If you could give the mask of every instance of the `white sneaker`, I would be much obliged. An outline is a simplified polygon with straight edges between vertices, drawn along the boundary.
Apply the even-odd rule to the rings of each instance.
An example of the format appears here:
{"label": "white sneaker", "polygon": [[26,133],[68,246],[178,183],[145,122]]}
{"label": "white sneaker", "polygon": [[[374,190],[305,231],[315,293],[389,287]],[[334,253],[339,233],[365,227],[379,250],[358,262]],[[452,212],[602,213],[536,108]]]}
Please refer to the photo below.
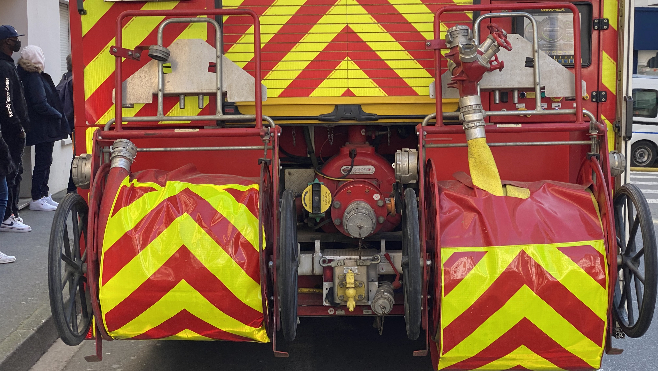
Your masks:
{"label": "white sneaker", "polygon": [[9,256],[1,252],[0,253],[0,264],[12,263],[16,261],[16,258],[13,256]]}
{"label": "white sneaker", "polygon": [[25,224],[18,220],[20,218],[15,218],[13,214],[9,218],[0,224],[0,232],[29,232],[32,230],[31,227]]}
{"label": "white sneaker", "polygon": [[44,197],[45,201],[49,204],[53,206],[58,207],[59,203],[55,201],[52,199],[52,195],[48,195],[47,197]]}
{"label": "white sneaker", "polygon": [[54,211],[58,208],[46,202],[46,197],[42,197],[41,199],[35,201],[31,201],[29,207],[30,210],[39,211]]}

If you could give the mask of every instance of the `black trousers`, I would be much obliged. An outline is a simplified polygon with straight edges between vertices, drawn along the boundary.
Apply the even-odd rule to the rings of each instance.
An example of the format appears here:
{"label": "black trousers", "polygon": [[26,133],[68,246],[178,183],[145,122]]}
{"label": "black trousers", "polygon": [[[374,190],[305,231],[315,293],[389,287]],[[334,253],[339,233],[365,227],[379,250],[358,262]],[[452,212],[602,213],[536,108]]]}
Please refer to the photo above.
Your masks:
{"label": "black trousers", "polygon": [[54,142],[43,143],[35,144],[35,161],[32,178],[32,186],[31,195],[33,200],[38,200],[49,195],[48,181],[53,158],[52,155],[53,154]]}
{"label": "black trousers", "polygon": [[13,214],[18,218],[19,206],[18,208],[20,189],[20,184],[22,180],[23,168],[22,160],[25,144],[25,138],[20,136],[13,135],[13,136],[4,138],[9,148],[9,151],[16,169],[6,177],[8,192],[8,199],[3,221],[8,218]]}

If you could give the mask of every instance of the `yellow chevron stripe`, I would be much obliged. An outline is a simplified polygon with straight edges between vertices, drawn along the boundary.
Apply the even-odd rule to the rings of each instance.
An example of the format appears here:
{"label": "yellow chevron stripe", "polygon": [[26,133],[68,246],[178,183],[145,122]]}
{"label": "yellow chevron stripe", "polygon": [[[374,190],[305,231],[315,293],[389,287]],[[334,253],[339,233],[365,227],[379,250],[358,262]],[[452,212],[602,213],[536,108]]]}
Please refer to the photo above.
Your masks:
{"label": "yellow chevron stripe", "polygon": [[[275,93],[281,91],[287,87],[308,65],[312,61],[316,58],[320,51],[310,51],[306,49],[305,44],[319,44],[325,46],[345,27],[346,23],[345,9],[344,7],[346,0],[338,0],[336,4],[327,12],[291,50],[263,79],[268,80],[268,94],[272,91],[272,98],[279,95]],[[235,62],[235,56],[226,56]]]}
{"label": "yellow chevron stripe", "polygon": [[[439,369],[443,369],[469,358],[485,349],[494,341],[502,336],[521,320],[525,317],[560,345],[587,363],[593,368],[598,368],[603,349],[581,333],[571,324],[540,298],[527,286],[523,286],[504,306],[489,318],[469,336],[441,357],[439,361]],[[526,309],[522,312],[518,308]]]}
{"label": "yellow chevron stripe", "polygon": [[[179,193],[185,189],[189,189],[207,201],[233,225],[257,251],[258,249],[258,227],[259,223],[257,219],[246,206],[236,201],[234,197],[224,190],[229,189],[235,189],[243,191],[250,189],[258,189],[258,184],[247,186],[232,184],[227,185],[197,184],[170,181],[163,187],[154,183],[140,183],[135,180],[131,182],[127,176],[121,183],[122,187],[131,185],[136,186],[145,186],[154,188],[158,191],[148,193],[124,207],[108,220],[103,242],[103,253],[106,251],[128,231],[134,228],[145,216],[166,199]],[[114,208],[114,203],[109,214],[112,215]],[[115,203],[118,196],[118,191],[113,202]]]}
{"label": "yellow chevron stripe", "polygon": [[[261,43],[261,47],[265,46],[279,31],[307,0],[287,0],[284,7],[276,2],[265,11],[260,17]],[[226,55],[231,55],[230,59],[242,68],[253,58],[254,32],[253,24],[229,50]]]}
{"label": "yellow chevron stripe", "polygon": [[609,89],[614,95],[616,91],[616,64],[615,60],[608,55],[604,50],[602,53],[602,72],[601,81],[607,89]]}
{"label": "yellow chevron stripe", "polygon": [[[84,36],[107,12],[115,3],[110,2],[106,2],[103,0],[86,0],[84,3],[84,7],[87,12],[87,14],[81,17],[82,29],[82,35]],[[106,27],[110,27],[113,31],[115,23],[114,23],[106,25]]]}
{"label": "yellow chevron stripe", "polygon": [[386,96],[385,92],[371,79],[347,56],[344,61],[340,63],[330,75],[312,92],[310,96],[340,96],[348,89],[345,85],[349,75],[349,88],[356,96]]}
{"label": "yellow chevron stripe", "polygon": [[90,127],[86,129],[85,133],[86,149],[86,153],[88,154],[92,154],[93,148],[93,136],[95,131],[100,129],[98,128],[100,127]]}
{"label": "yellow chevron stripe", "polygon": [[618,7],[619,5],[617,1],[609,0],[603,0],[603,17],[608,18],[610,27],[617,31],[618,21]]}
{"label": "yellow chevron stripe", "polygon": [[[183,280],[170,291],[162,297],[159,301],[123,327],[115,331],[110,332],[111,336],[119,338],[130,338],[141,334],[161,324],[183,310],[187,310],[193,315],[215,327],[229,333],[249,338],[264,343],[270,341],[263,326],[257,328],[245,325],[222,312],[209,302],[197,291]],[[190,331],[184,335],[200,336]]]}
{"label": "yellow chevron stripe", "polygon": [[487,247],[449,248],[442,248],[442,264],[444,264],[454,252],[466,250],[471,251],[487,251],[486,257],[480,260],[470,273],[446,296],[446,300],[442,303],[442,328],[446,327],[475,303],[475,302],[493,283],[522,250],[524,250],[571,291],[601,318],[605,320],[605,313],[601,314],[601,308],[607,308],[607,303],[601,303],[601,299],[596,295],[607,297],[605,290],[590,276],[556,248],[560,247],[590,245],[600,252],[604,249],[603,240],[564,243],[540,245],[522,245]]}
{"label": "yellow chevron stripe", "polygon": [[486,365],[476,369],[477,370],[502,370],[509,369],[518,365],[519,365],[529,370],[563,370],[547,360],[533,352],[525,346],[522,345],[507,355]]}
{"label": "yellow chevron stripe", "polygon": [[381,25],[377,24],[376,20],[355,0],[346,0],[349,7],[348,14],[348,22],[350,26],[377,54],[383,60],[406,82],[419,94],[426,92],[427,88],[416,87],[408,80],[414,78],[431,78],[431,76]]}
{"label": "yellow chevron stripe", "polygon": [[108,312],[122,302],[159,269],[184,244],[196,258],[212,273],[241,301],[258,312],[262,312],[262,303],[259,284],[252,279],[215,240],[206,233],[189,215],[185,214],[178,218],[105,284],[100,289],[100,300],[104,313]]}
{"label": "yellow chevron stripe", "polygon": [[[557,249],[558,245],[553,245],[544,249],[524,249],[533,259],[545,269],[562,284],[582,302],[587,306],[601,319],[605,321],[607,317],[608,297],[607,290],[598,283],[572,260]],[[590,244],[605,258],[605,248],[603,240],[594,241]]]}
{"label": "yellow chevron stripe", "polygon": [[[103,49],[85,68],[84,80],[85,90],[85,100],[87,100],[93,93],[114,71],[115,61],[115,57],[108,53],[110,48],[117,42],[114,37]],[[140,43],[157,27],[164,17],[140,17],[130,19],[123,29],[123,48],[133,49]],[[166,10],[174,8],[178,4],[178,0],[174,2],[153,2],[147,3],[140,9],[145,10]]]}
{"label": "yellow chevron stripe", "polygon": [[188,329],[186,329],[182,331],[175,335],[160,339],[161,340],[185,340],[206,341],[212,341],[213,339],[200,335],[193,331]]}
{"label": "yellow chevron stripe", "polygon": [[602,114],[601,117],[602,119],[606,125],[607,129],[607,137],[608,147],[609,151],[614,151],[615,147],[616,138],[613,124],[605,117]]}

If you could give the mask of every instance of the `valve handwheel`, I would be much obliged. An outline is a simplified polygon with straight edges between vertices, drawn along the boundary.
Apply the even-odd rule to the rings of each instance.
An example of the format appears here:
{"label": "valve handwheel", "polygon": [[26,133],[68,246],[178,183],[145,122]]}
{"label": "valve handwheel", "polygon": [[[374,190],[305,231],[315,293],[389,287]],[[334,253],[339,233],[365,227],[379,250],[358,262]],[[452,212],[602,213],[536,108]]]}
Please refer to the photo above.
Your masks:
{"label": "valve handwheel", "polygon": [[507,38],[506,32],[497,25],[493,23],[487,25],[487,29],[488,28],[492,36],[501,48],[511,51],[512,50],[512,46],[510,42]]}

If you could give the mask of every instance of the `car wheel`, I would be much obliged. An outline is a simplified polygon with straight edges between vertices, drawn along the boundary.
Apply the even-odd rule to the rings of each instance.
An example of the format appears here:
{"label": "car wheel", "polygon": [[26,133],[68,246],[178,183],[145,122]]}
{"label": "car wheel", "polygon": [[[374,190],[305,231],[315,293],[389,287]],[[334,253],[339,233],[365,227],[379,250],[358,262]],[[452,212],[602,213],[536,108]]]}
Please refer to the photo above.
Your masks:
{"label": "car wheel", "polygon": [[645,141],[637,142],[632,145],[631,160],[633,166],[644,167],[652,165],[656,158],[656,150],[653,144]]}

